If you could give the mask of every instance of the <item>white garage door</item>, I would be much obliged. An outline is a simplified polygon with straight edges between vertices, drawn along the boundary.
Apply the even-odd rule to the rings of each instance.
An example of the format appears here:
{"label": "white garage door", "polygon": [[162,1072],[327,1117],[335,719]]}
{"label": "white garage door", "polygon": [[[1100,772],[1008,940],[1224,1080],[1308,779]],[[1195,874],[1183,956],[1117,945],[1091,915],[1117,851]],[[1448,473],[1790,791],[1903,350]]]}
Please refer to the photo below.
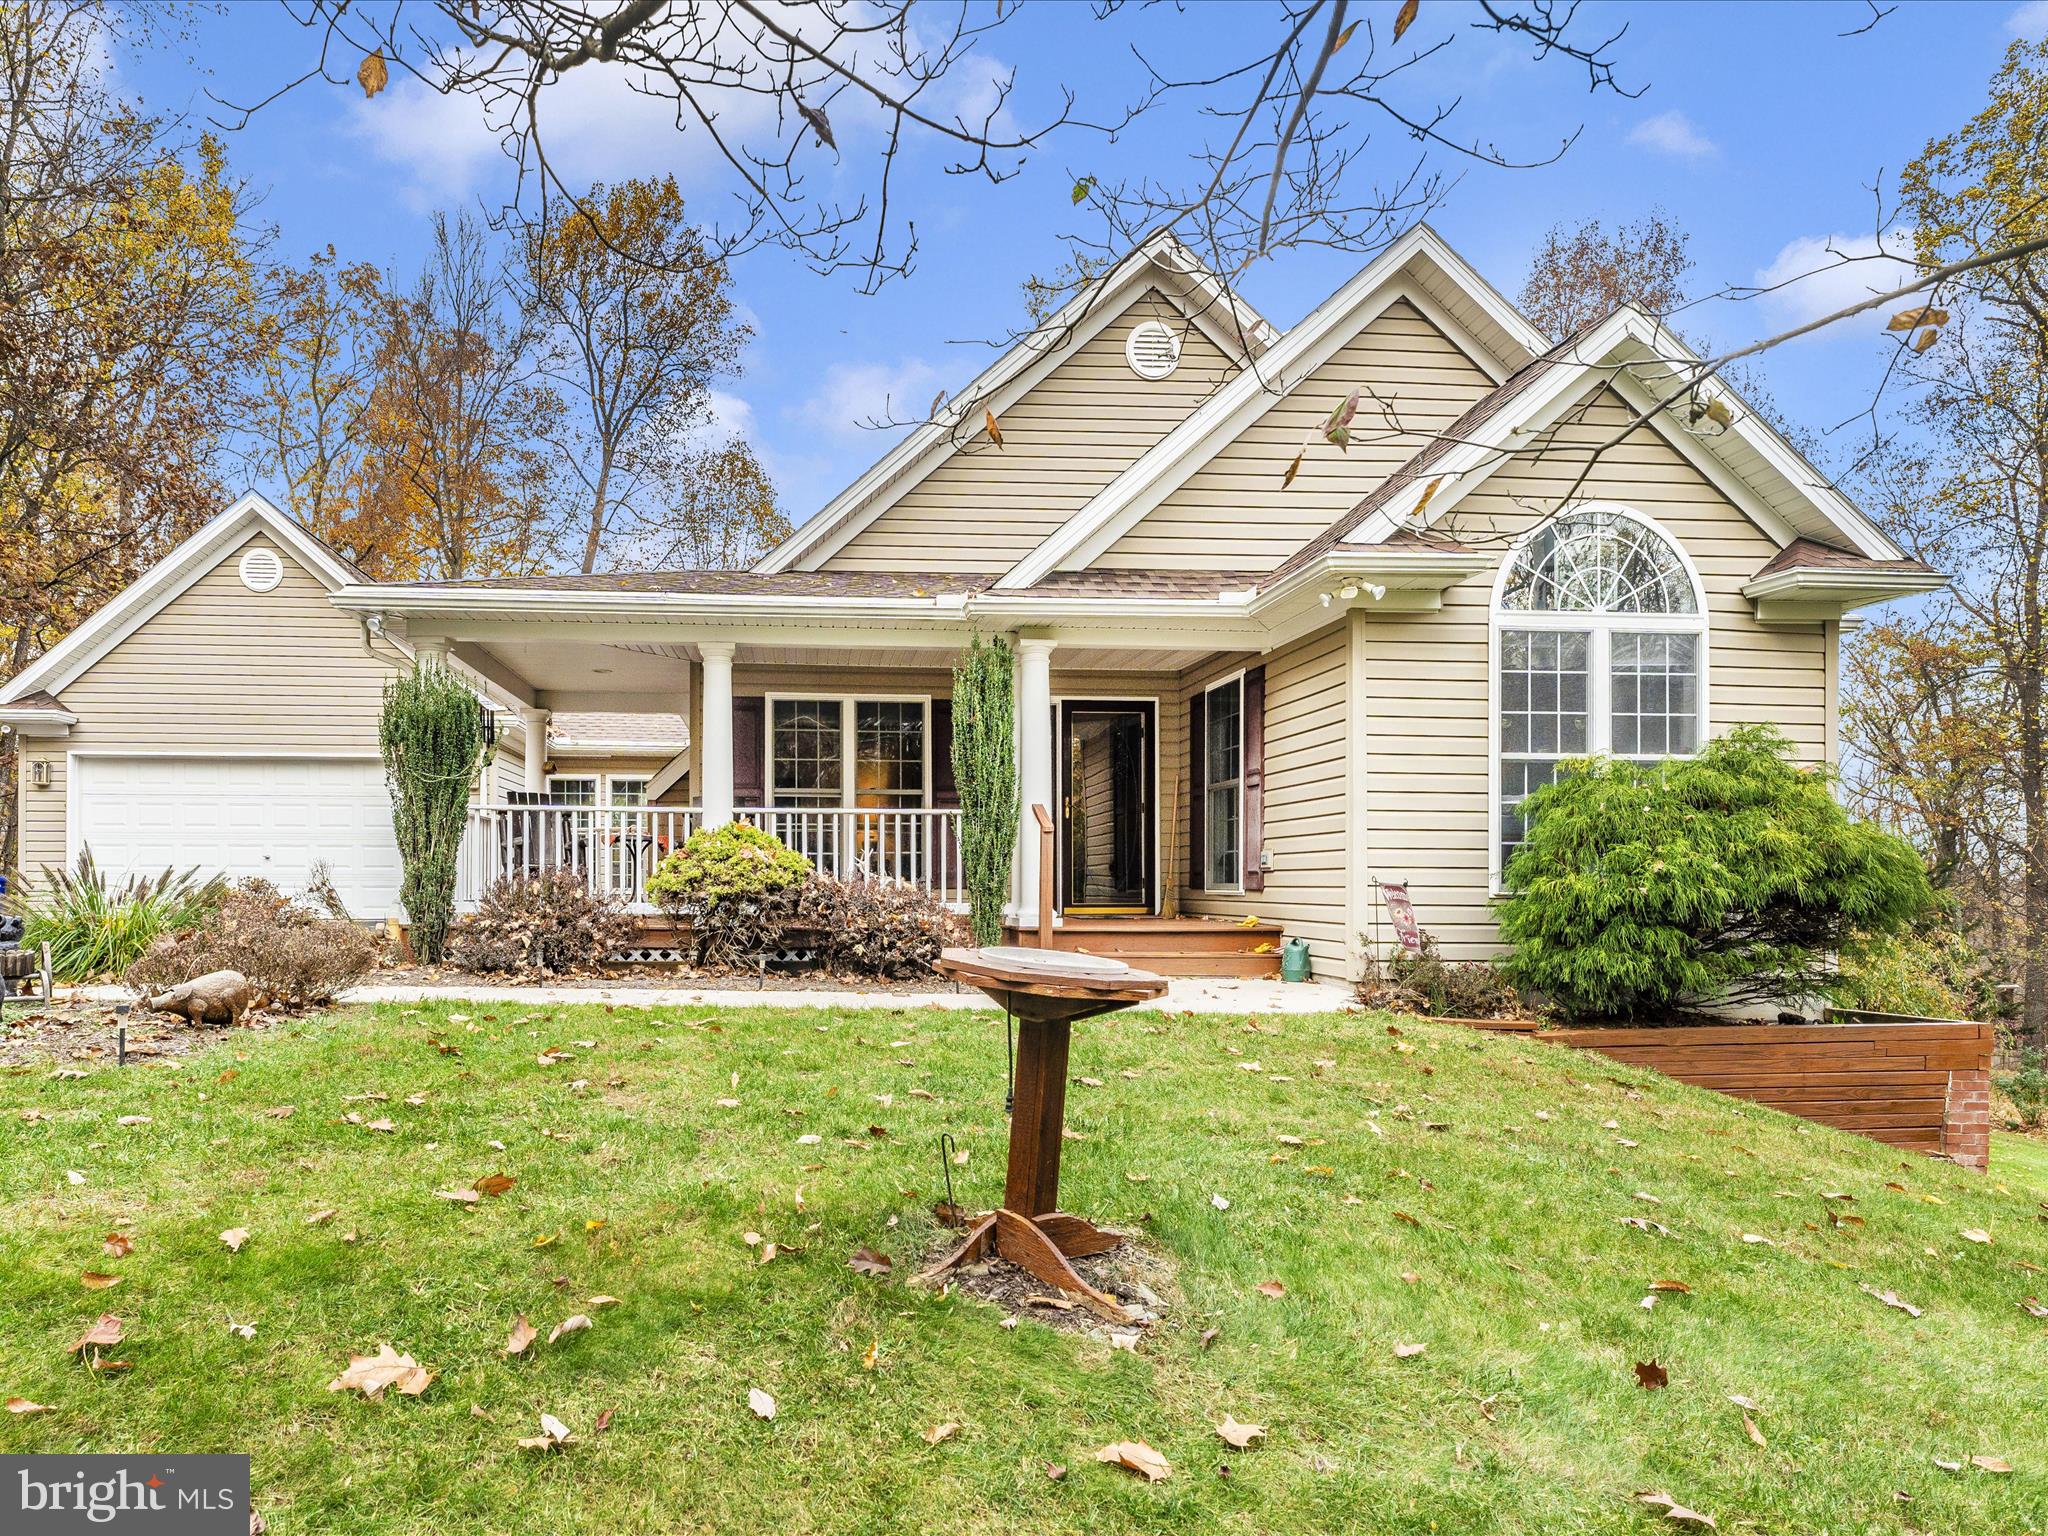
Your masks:
{"label": "white garage door", "polygon": [[352,915],[375,920],[397,913],[400,870],[382,764],[374,760],[80,756],[74,760],[73,836],[110,875],[189,868],[236,877],[260,876],[293,893],[302,891],[314,862],[325,860]]}

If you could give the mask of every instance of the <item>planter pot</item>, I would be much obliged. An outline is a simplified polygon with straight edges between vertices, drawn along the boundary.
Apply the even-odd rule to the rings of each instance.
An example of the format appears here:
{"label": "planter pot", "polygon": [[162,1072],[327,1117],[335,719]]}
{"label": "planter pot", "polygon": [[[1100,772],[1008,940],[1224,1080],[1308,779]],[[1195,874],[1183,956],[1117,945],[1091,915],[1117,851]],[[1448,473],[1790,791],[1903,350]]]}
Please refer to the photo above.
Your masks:
{"label": "planter pot", "polygon": [[1986,1023],[1859,1016],[1816,1025],[1739,1024],[1656,1028],[1546,1028],[1534,1021],[1443,1020],[1597,1053],[1693,1084],[1983,1171],[1988,1163],[1989,1099],[1994,1030]]}

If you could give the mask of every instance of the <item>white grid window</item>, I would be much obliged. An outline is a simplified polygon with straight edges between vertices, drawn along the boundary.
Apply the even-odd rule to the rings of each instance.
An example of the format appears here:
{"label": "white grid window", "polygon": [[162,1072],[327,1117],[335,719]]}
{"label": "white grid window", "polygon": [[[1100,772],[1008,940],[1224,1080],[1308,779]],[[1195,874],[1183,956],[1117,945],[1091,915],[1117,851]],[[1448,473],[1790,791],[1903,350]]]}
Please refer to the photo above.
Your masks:
{"label": "white grid window", "polygon": [[770,733],[772,750],[771,802],[777,807],[837,806],[841,803],[842,745],[842,703],[837,699],[805,700],[775,699]]}
{"label": "white grid window", "polygon": [[866,807],[914,807],[924,803],[925,704],[921,701],[857,701],[855,707],[855,774],[856,804]]}
{"label": "white grid window", "polygon": [[1518,806],[1526,795],[1555,779],[1561,759],[1598,753],[1649,761],[1696,752],[1705,727],[1706,617],[1698,579],[1676,544],[1647,520],[1624,508],[1596,503],[1560,513],[1523,542],[1502,572],[1494,609],[1494,701],[1497,735],[1494,871],[1496,886],[1526,831]]}

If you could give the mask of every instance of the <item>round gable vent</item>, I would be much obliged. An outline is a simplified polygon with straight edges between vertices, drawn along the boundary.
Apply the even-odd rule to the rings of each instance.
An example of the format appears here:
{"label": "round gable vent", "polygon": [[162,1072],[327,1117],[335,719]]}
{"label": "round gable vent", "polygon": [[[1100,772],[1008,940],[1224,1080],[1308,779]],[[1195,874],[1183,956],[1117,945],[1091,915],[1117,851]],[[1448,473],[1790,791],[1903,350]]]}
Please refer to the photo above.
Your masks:
{"label": "round gable vent", "polygon": [[282,581],[284,573],[282,561],[276,552],[266,547],[257,547],[245,552],[239,563],[238,574],[245,587],[253,592],[266,593],[276,589]]}
{"label": "round gable vent", "polygon": [[1133,327],[1126,341],[1126,359],[1135,373],[1147,379],[1160,379],[1172,374],[1180,361],[1181,342],[1177,332],[1159,320],[1146,320]]}

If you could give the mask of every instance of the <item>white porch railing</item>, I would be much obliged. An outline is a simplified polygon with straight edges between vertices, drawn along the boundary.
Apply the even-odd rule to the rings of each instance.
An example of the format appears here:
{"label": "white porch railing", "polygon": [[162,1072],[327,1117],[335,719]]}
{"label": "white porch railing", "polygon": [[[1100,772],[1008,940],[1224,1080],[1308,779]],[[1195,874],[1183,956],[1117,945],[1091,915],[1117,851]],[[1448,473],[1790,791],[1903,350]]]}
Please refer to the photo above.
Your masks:
{"label": "white porch railing", "polygon": [[[646,910],[645,881],[666,854],[679,847],[703,824],[701,808],[491,804],[472,807],[460,852],[456,895],[459,908],[470,910],[489,886],[505,876],[571,869],[594,889]],[[955,906],[965,904],[959,849],[960,812],[956,809],[794,808],[747,807],[735,809],[735,819],[754,823],[805,857],[819,871],[847,879],[887,879],[912,883]]]}

